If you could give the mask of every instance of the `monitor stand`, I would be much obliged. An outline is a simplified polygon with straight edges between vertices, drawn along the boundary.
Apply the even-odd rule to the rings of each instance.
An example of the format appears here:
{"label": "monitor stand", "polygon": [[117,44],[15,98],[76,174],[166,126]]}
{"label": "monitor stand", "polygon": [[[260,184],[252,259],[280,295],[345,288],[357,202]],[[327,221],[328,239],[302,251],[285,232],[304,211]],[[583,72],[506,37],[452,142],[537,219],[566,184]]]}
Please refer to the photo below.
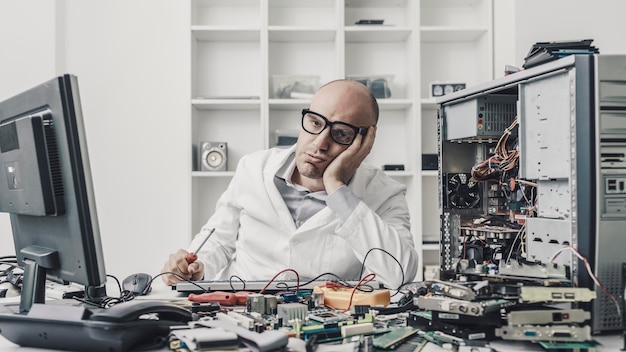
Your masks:
{"label": "monitor stand", "polygon": [[37,246],[29,246],[22,249],[19,253],[23,256],[24,268],[20,305],[20,313],[27,313],[34,303],[45,303],[46,277],[47,269],[55,269],[59,267],[59,256],[57,251],[45,247]]}

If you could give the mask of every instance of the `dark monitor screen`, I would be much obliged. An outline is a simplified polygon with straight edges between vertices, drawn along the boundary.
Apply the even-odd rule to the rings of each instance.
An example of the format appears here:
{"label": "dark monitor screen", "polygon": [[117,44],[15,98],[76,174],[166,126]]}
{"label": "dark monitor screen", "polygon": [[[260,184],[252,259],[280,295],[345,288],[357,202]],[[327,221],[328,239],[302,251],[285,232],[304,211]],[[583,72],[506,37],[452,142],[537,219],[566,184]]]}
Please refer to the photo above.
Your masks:
{"label": "dark monitor screen", "polygon": [[18,262],[24,269],[24,273],[20,311],[28,311],[32,303],[43,303],[45,299],[45,279],[53,279],[85,285],[87,299],[96,299],[106,296],[105,289],[106,276],[93,191],[77,79],[75,75],[65,75],[43,83],[0,103],[0,211],[10,213],[15,249]]}

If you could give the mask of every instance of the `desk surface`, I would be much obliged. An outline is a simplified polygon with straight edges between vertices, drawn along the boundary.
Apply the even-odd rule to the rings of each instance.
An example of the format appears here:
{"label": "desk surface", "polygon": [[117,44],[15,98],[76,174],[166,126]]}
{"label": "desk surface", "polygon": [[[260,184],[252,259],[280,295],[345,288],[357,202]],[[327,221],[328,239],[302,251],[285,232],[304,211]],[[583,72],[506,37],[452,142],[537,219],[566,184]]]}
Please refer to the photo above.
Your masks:
{"label": "desk surface", "polygon": [[[490,341],[490,347],[494,350],[500,352],[509,352],[522,351],[526,352],[531,351],[544,352],[546,351],[537,344],[528,342],[510,341]],[[613,352],[620,351],[623,346],[623,338],[618,334],[613,335],[597,336],[596,340],[602,344],[596,351],[609,351]],[[0,337],[0,352],[12,352],[16,351],[23,352],[38,352],[45,351],[47,350],[33,348],[21,347],[16,345],[2,337]],[[421,351],[426,352],[449,352],[450,350],[442,348],[433,344],[429,344],[426,348]],[[168,349],[163,349],[158,351],[171,351]]]}
{"label": "desk surface", "polygon": [[[529,342],[496,340],[498,341],[492,341],[488,344],[494,351],[503,352],[528,351],[546,352],[539,344]],[[594,336],[594,339],[602,345],[596,351],[609,351],[614,352],[622,350],[624,346],[624,342],[622,334],[617,333]],[[182,299],[186,301],[186,297],[182,296],[168,287],[162,286],[156,286],[150,295],[138,298],[136,299],[159,299],[173,301]],[[18,351],[23,352],[37,352],[46,351],[44,349],[21,347],[10,342],[0,335],[0,352]],[[439,352],[444,351],[449,352],[450,350],[442,348],[434,344],[429,344],[422,352]],[[19,302],[19,297],[8,298],[0,299],[0,304],[14,303]],[[165,348],[157,351],[171,351]],[[290,351],[299,351],[296,349],[290,349]]]}

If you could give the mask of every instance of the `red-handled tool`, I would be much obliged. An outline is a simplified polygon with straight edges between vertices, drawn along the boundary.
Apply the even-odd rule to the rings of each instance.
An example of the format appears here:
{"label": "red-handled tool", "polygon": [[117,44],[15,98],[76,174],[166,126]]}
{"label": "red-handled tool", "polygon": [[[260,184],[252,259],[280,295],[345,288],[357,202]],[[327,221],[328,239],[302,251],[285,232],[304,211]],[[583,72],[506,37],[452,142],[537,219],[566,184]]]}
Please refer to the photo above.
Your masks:
{"label": "red-handled tool", "polygon": [[190,264],[196,261],[198,257],[197,258],[197,254],[202,248],[209,238],[213,233],[215,230],[215,228],[214,227],[202,242],[198,248],[195,252],[189,252],[186,258],[187,263]]}
{"label": "red-handled tool", "polygon": [[248,296],[252,294],[256,294],[256,292],[246,291],[238,291],[233,293],[236,296],[237,300],[237,305],[240,306],[246,306],[247,302]]}
{"label": "red-handled tool", "polygon": [[237,303],[237,296],[233,293],[224,292],[218,291],[206,293],[198,294],[192,294],[194,293],[189,294],[188,299],[189,301],[196,302],[204,303],[211,302],[217,302],[221,305],[226,306],[235,306]]}

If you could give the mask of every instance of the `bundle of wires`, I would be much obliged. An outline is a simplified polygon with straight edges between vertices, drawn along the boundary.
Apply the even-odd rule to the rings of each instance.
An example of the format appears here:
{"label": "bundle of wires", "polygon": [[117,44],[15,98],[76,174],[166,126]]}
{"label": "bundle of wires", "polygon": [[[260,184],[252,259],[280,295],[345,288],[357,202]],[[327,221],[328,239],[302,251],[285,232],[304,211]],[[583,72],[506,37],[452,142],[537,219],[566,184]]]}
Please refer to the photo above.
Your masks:
{"label": "bundle of wires", "polygon": [[477,181],[496,180],[505,180],[508,174],[517,167],[519,158],[519,151],[515,149],[508,150],[509,138],[511,133],[519,124],[519,117],[516,117],[510,125],[505,130],[499,140],[495,148],[494,155],[482,162],[472,167],[471,174],[472,178]]}

